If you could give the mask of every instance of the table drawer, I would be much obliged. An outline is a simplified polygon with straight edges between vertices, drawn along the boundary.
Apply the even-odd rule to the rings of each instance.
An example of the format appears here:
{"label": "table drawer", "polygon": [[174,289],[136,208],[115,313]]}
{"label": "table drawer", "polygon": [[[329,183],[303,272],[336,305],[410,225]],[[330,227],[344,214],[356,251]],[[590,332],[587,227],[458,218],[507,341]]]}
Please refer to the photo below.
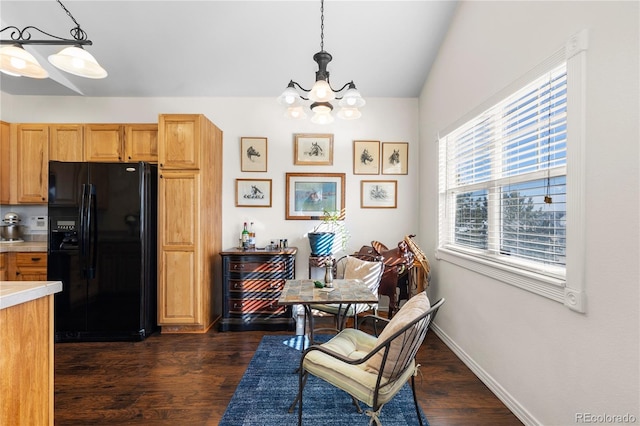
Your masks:
{"label": "table drawer", "polygon": [[268,314],[272,315],[277,314],[283,314],[286,310],[286,306],[279,306],[277,300],[269,299],[233,299],[233,298],[228,301],[229,314]]}
{"label": "table drawer", "polygon": [[272,262],[253,262],[233,261],[233,260],[229,262],[228,269],[229,272],[239,272],[243,273],[256,272],[262,273],[283,272],[286,270],[286,262],[282,261]]}
{"label": "table drawer", "polygon": [[260,291],[277,292],[281,292],[284,286],[285,280],[283,279],[277,280],[257,279],[255,280],[251,279],[239,280],[229,279],[228,282],[230,292],[245,292]]}

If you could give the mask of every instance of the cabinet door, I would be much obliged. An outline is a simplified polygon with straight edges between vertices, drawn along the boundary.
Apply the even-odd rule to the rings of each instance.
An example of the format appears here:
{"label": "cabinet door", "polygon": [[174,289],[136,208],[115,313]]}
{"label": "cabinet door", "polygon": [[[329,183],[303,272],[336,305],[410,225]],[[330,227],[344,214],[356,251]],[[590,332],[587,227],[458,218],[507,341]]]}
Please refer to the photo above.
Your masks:
{"label": "cabinet door", "polygon": [[158,161],[158,126],[155,124],[129,124],[125,126],[125,154],[127,162],[134,162],[143,161],[155,163]]}
{"label": "cabinet door", "polygon": [[160,269],[158,299],[158,325],[173,324],[187,324],[196,325],[202,322],[201,302],[202,286],[198,279],[200,266],[198,256],[196,256],[199,238],[199,208],[200,176],[198,172],[169,171],[160,173],[159,186],[159,210],[158,214],[159,232]]}
{"label": "cabinet door", "polygon": [[10,153],[11,152],[10,145],[10,124],[5,122],[0,122],[0,204],[10,204],[10,170],[11,166]]}
{"label": "cabinet door", "polygon": [[50,126],[49,156],[51,161],[80,162],[84,161],[84,149],[83,126],[80,124],[58,124]]}
{"label": "cabinet door", "polygon": [[96,162],[118,162],[122,161],[122,154],[123,126],[116,124],[88,124],[84,126],[85,146],[85,161]]}
{"label": "cabinet door", "polygon": [[0,253],[0,281],[7,281],[8,279],[8,266],[7,253]]}
{"label": "cabinet door", "polygon": [[17,203],[46,204],[47,200],[48,186],[48,152],[49,130],[48,125],[36,124],[19,124],[17,128]]}
{"label": "cabinet door", "polygon": [[160,115],[158,128],[160,143],[158,148],[159,160],[159,165],[161,169],[199,169],[200,165],[199,153],[201,117],[198,115]]}
{"label": "cabinet door", "polygon": [[43,252],[12,252],[9,261],[9,276],[11,280],[20,281],[47,281],[47,253]]}

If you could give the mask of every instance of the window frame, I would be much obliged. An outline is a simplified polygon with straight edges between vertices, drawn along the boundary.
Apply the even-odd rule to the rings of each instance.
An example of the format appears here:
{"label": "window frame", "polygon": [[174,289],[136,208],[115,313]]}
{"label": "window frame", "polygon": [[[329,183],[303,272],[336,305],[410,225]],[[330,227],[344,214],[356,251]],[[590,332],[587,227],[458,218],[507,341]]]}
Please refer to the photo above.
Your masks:
{"label": "window frame", "polygon": [[[540,75],[566,61],[567,79],[567,116],[566,165],[553,171],[557,174],[566,173],[566,204],[567,208],[566,223],[567,255],[564,273],[550,273],[546,266],[543,273],[527,262],[521,265],[512,259],[507,263],[500,261],[499,256],[492,256],[485,251],[444,245],[441,223],[446,214],[445,194],[439,186],[439,213],[438,246],[436,250],[436,259],[448,262],[564,304],[568,308],[578,312],[586,312],[586,298],[584,288],[584,252],[585,230],[584,206],[585,194],[585,85],[586,55],[588,40],[587,30],[583,30],[569,39],[562,48],[532,70],[439,133],[448,134],[528,84]],[[446,171],[440,170],[440,185]]]}

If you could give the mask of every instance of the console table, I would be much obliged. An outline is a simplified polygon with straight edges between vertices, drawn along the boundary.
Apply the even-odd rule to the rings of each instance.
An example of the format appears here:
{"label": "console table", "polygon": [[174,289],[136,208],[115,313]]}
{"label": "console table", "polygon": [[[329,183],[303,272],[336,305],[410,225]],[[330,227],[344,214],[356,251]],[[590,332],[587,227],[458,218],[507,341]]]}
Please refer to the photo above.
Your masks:
{"label": "console table", "polygon": [[295,326],[291,306],[284,306],[278,305],[278,300],[287,280],[295,278],[295,258],[298,248],[290,247],[275,250],[255,249],[246,250],[238,249],[226,250],[220,253],[222,260],[222,316],[219,326],[219,331],[264,330],[294,330]]}

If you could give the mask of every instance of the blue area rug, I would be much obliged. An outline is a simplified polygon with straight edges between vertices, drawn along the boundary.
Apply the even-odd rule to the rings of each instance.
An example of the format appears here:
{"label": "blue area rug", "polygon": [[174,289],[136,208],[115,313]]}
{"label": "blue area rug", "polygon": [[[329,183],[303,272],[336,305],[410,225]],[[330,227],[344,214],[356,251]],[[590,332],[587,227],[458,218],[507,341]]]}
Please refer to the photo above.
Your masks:
{"label": "blue area rug", "polygon": [[[272,335],[264,336],[234,394],[219,424],[221,426],[285,426],[297,424],[297,405],[294,413],[288,413],[288,408],[295,398],[298,390],[298,375],[295,371],[299,364],[302,349],[307,343],[305,336],[292,336]],[[347,425],[351,426],[368,425],[369,419],[363,412],[369,407],[361,403],[363,414],[358,414],[350,396],[346,393],[313,376],[310,374],[303,393],[303,425]],[[394,399],[383,407],[380,418],[383,426],[403,426],[419,424],[416,415],[410,385],[407,383]],[[429,424],[421,410],[424,425]],[[321,340],[324,336],[316,336],[317,340]]]}

